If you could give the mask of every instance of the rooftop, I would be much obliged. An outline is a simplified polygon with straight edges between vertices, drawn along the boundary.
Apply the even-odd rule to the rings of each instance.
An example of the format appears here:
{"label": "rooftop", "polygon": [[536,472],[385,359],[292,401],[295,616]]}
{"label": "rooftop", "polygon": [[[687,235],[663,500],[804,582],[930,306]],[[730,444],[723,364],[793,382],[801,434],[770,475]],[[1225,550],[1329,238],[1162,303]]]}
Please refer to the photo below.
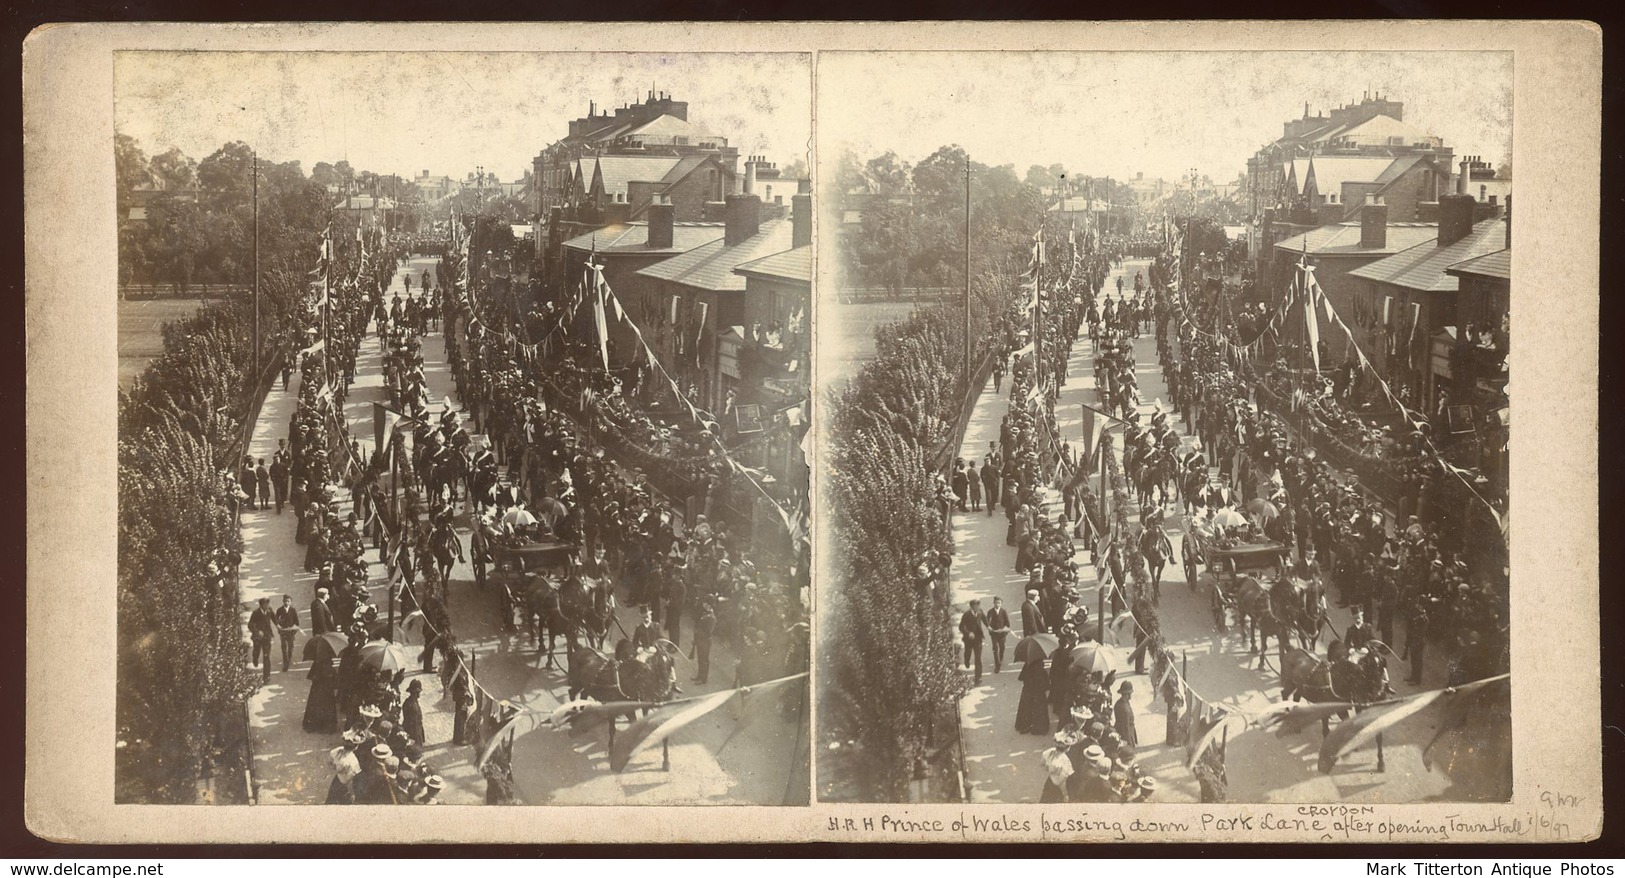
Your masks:
{"label": "rooftop", "polygon": [[617,196],[626,194],[629,182],[660,182],[681,160],[677,157],[613,156],[601,156],[596,159],[597,167],[596,173],[602,175],[604,193]]}
{"label": "rooftop", "polygon": [[1458,277],[1445,271],[1456,264],[1492,253],[1505,247],[1504,220],[1499,217],[1479,221],[1463,239],[1445,247],[1438,247],[1436,241],[1423,243],[1351,271],[1350,275],[1382,283],[1428,292],[1451,292],[1458,289]]}
{"label": "rooftop", "polygon": [[746,278],[734,270],[745,264],[789,249],[792,241],[792,225],[789,219],[780,218],[761,222],[757,235],[732,246],[726,245],[720,232],[716,240],[640,270],[640,275],[709,291],[745,291]]}
{"label": "rooftop", "polygon": [[565,241],[563,246],[576,251],[608,253],[625,252],[654,253],[682,253],[722,239],[725,233],[725,226],[721,223],[673,223],[673,247],[654,249],[648,248],[648,225],[645,221],[610,225]]}
{"label": "rooftop", "polygon": [[803,246],[777,253],[741,264],[734,269],[735,273],[747,276],[757,276],[779,280],[787,280],[811,285],[812,275],[812,246]]}
{"label": "rooftop", "polygon": [[1448,273],[1459,276],[1464,275],[1474,275],[1511,281],[1511,248],[1506,248],[1450,265],[1444,270]]}
{"label": "rooftop", "polygon": [[1308,176],[1312,173],[1318,191],[1321,195],[1341,193],[1342,184],[1348,182],[1370,182],[1378,180],[1397,161],[1391,157],[1339,156],[1317,156],[1311,159],[1300,160],[1303,166],[1298,172],[1299,176],[1298,182],[1300,192],[1307,188]]}
{"label": "rooftop", "polygon": [[1437,240],[1437,225],[1433,223],[1403,222],[1387,222],[1386,245],[1381,248],[1365,248],[1361,246],[1361,224],[1356,221],[1326,225],[1278,242],[1275,246],[1277,250],[1292,253],[1306,252],[1311,256],[1346,256],[1395,254],[1423,243]]}

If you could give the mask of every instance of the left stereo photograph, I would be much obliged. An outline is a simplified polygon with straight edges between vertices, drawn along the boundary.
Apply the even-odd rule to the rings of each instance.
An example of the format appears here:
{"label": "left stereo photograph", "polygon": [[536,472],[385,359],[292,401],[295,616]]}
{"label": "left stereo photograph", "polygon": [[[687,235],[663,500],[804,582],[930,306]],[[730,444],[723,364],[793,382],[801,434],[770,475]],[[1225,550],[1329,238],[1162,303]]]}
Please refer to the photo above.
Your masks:
{"label": "left stereo photograph", "polygon": [[812,285],[812,62],[810,54],[119,51],[113,57],[118,270],[118,567],[114,763],[117,804],[808,805],[810,783],[808,470]]}

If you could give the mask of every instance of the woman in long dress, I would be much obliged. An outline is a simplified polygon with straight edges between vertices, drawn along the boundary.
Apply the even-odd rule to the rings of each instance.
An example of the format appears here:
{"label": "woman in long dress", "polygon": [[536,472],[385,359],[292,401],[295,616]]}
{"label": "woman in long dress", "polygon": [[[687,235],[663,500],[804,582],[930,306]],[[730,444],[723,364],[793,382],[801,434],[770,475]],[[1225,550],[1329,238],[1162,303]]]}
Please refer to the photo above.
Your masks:
{"label": "woman in long dress", "polygon": [[1049,723],[1048,708],[1048,695],[1049,677],[1042,658],[1030,658],[1024,664],[1019,676],[1022,686],[1015,726],[1018,733],[1043,735],[1048,734]]}
{"label": "woman in long dress", "polygon": [[307,676],[311,683],[302,725],[306,732],[331,734],[338,730],[338,710],[332,657],[328,655],[314,660]]}

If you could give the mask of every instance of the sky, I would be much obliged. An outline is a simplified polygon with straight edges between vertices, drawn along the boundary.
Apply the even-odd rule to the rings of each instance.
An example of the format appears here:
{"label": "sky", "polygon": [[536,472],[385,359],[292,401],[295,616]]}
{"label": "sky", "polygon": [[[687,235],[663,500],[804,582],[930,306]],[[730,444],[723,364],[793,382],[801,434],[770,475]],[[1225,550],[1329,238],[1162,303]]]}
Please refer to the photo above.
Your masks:
{"label": "sky", "polygon": [[307,174],[317,162],[347,160],[355,169],[414,178],[423,170],[460,179],[480,165],[504,181],[518,181],[542,148],[566,135],[569,120],[586,115],[591,100],[600,111],[643,100],[652,88],[689,103],[689,122],[724,137],[744,155],[763,154],[782,166],[799,159],[810,163],[811,113],[811,62],[808,54],[466,53],[424,51],[417,53],[286,52],[121,52],[115,58],[115,130],[135,137],[148,156],[176,147],[199,161],[230,140],[244,140],[275,161],[299,160]]}
{"label": "sky", "polygon": [[973,160],[990,165],[1014,164],[1022,176],[1032,164],[1062,163],[1070,172],[1127,179],[1135,173],[1178,180],[1193,168],[1220,183],[1236,179],[1255,150],[1282,135],[1282,123],[1302,116],[1306,100],[1313,114],[1360,101],[1367,91],[1404,104],[1404,121],[1442,137],[1458,156],[1479,155],[1496,165],[1511,160],[1512,56],[1510,52],[1235,52],[924,53],[820,53],[818,61],[820,162],[848,145],[864,160],[890,150],[912,163],[949,144],[963,145]]}

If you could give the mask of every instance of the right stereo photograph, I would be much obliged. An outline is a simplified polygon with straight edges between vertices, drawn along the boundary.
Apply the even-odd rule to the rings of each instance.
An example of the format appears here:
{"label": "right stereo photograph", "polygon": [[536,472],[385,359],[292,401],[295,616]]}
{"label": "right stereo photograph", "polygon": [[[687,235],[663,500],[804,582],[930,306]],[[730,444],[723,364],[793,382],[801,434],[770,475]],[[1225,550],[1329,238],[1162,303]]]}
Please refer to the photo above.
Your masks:
{"label": "right stereo photograph", "polygon": [[1506,803],[1512,797],[1508,496],[1513,70],[1512,52],[999,52],[821,53],[818,68],[820,445],[816,792],[821,803]]}

